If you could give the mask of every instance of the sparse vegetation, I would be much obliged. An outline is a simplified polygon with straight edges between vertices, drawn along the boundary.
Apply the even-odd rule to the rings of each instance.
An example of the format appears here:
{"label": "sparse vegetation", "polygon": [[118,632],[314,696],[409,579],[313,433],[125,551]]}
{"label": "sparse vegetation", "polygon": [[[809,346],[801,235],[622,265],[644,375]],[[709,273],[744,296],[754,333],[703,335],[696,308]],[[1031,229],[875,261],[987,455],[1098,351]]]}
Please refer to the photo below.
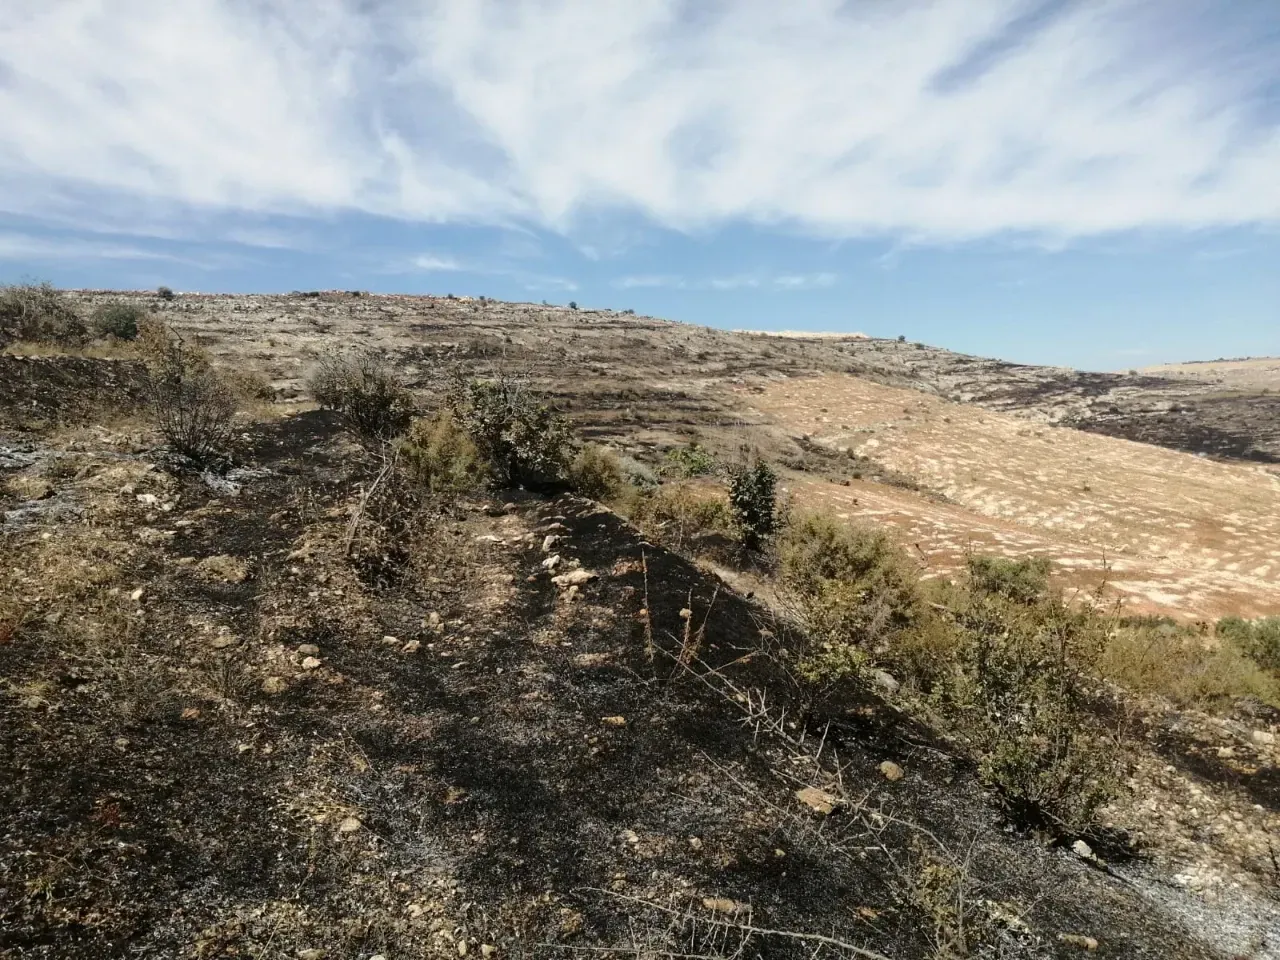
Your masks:
{"label": "sparse vegetation", "polygon": [[156,293],[157,297],[162,300],[169,301],[173,300],[177,294],[169,287],[161,285],[157,288]]}
{"label": "sparse vegetation", "polygon": [[415,482],[435,494],[456,494],[480,488],[488,477],[488,467],[477,447],[450,409],[443,409],[431,417],[415,419],[406,436],[399,441],[398,453],[406,471]]}
{"label": "sparse vegetation", "polygon": [[639,496],[630,510],[630,519],[652,536],[678,550],[684,549],[704,537],[711,535],[727,537],[735,532],[734,517],[727,498],[722,488],[692,483],[673,483],[650,489]]}
{"label": "sparse vegetation", "polygon": [[760,550],[775,532],[777,516],[776,490],[777,474],[765,460],[757,458],[751,463],[734,471],[730,478],[729,499],[732,511],[744,545],[749,549]]}
{"label": "sparse vegetation", "polygon": [[29,281],[0,287],[0,344],[16,341],[28,341],[64,345],[79,345],[88,338],[88,329],[74,307],[61,291],[46,282]]}
{"label": "sparse vegetation", "polygon": [[323,408],[336,411],[351,431],[364,442],[378,444],[389,442],[408,428],[414,412],[413,398],[385,357],[369,350],[344,354],[332,353],[323,356],[307,384],[312,395]]}

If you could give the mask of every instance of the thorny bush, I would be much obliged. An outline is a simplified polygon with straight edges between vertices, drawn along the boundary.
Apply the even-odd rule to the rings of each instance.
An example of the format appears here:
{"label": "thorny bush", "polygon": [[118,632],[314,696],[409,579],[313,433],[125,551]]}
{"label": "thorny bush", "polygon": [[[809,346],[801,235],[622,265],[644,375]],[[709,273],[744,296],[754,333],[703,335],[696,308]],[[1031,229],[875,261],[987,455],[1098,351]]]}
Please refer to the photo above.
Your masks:
{"label": "thorny bush", "polygon": [[393,370],[389,361],[381,355],[369,350],[344,354],[331,353],[322,357],[308,384],[312,396],[323,408],[336,411],[350,430],[364,443],[381,444],[389,442],[408,428],[414,412],[412,396]]}

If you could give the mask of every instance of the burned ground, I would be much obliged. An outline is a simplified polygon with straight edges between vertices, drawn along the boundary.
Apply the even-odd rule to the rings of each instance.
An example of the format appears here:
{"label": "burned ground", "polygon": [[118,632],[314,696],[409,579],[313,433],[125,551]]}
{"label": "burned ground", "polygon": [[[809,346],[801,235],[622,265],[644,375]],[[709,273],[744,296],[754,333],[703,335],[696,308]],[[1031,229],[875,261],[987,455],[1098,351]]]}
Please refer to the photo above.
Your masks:
{"label": "burned ground", "polygon": [[[939,957],[935,922],[912,895],[914,878],[945,852],[963,866],[973,911],[1001,956],[1075,956],[1090,936],[1100,957],[1217,957],[1213,943],[1245,949],[1268,921],[1252,892],[1203,940],[1203,908],[1142,852],[1108,865],[1085,860],[1012,824],[950,748],[867,689],[809,715],[785,714],[791,691],[762,638],[769,614],[694,564],[647,541],[614,514],[586,500],[511,492],[431,510],[412,531],[413,559],[392,585],[369,585],[342,556],[351,505],[375,467],[340,435],[331,415],[314,411],[247,428],[235,456],[243,483],[236,491],[131,460],[127,475],[106,459],[69,482],[88,485],[79,522],[34,521],[4,530],[22,624],[0,648],[0,786],[7,815],[0,842],[0,955],[17,957],[232,956],[351,956],[564,955],[583,949],[732,953],[740,946],[771,958],[869,950],[892,958]],[[48,583],[41,563],[94,561],[71,587]],[[698,654],[679,664],[686,621],[706,628]],[[806,788],[831,801],[828,814],[797,798]],[[885,760],[906,772],[895,781],[881,774]],[[551,579],[564,571],[583,571],[572,586]]]}

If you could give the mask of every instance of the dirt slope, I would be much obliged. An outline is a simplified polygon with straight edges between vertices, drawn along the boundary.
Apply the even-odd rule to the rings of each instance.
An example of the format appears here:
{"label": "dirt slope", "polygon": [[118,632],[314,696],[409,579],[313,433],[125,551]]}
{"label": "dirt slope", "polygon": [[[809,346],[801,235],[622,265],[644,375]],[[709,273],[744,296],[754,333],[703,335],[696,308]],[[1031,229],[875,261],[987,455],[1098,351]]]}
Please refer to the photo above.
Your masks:
{"label": "dirt slope", "polygon": [[[1216,958],[1267,947],[1268,906],[1246,890],[1207,904],[1172,882],[1162,867],[1105,854],[1103,863],[1036,842],[1002,820],[965,762],[868,691],[830,707],[825,737],[802,743],[780,713],[746,712],[737,690],[784,690],[760,649],[759,610],[695,566],[644,541],[614,515],[585,500],[517,494],[463,504],[415,533],[412,566],[393,579],[363,575],[340,556],[350,505],[372,468],[319,412],[251,428],[237,454],[247,477],[237,496],[153,467],[152,455],[106,437],[77,449],[79,469],[53,495],[78,504],[81,519],[2,527],[12,589],[32,616],[0,649],[0,797],[8,814],[0,831],[0,956],[30,958],[568,956],[580,950],[819,956],[937,957],[936,926],[909,893],[934,848],[955,852],[964,868],[972,921],[990,924],[993,957],[1076,957],[1088,942],[1099,957]],[[674,663],[686,605],[706,624],[705,666],[684,673]],[[837,801],[827,814],[796,797],[806,787]],[[649,610],[658,654],[649,658],[642,610]],[[56,453],[34,444],[27,471]],[[891,781],[879,768],[888,759],[905,772]]]}

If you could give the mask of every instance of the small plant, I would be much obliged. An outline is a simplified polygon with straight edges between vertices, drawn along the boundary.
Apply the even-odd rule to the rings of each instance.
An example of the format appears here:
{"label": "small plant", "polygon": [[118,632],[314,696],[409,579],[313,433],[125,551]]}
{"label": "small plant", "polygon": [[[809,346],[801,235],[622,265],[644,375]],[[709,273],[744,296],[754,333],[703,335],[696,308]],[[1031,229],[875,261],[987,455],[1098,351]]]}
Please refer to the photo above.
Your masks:
{"label": "small plant", "polygon": [[488,474],[487,466],[479,450],[452,412],[446,409],[439,412],[433,417],[415,420],[404,438],[399,441],[398,451],[403,470],[417,484],[436,494],[455,494],[475,489],[482,485]]}
{"label": "small plant", "polygon": [[572,437],[568,422],[519,380],[504,375],[495,380],[469,380],[456,383],[450,401],[452,410],[490,466],[495,481],[504,485],[514,484],[537,487],[562,483],[568,474]]}
{"label": "small plant", "polygon": [[313,397],[323,408],[336,411],[351,431],[366,443],[387,443],[407,429],[412,418],[414,405],[411,395],[383,356],[367,351],[347,354],[329,354],[322,358],[308,385]]}
{"label": "small plant", "polygon": [[744,544],[748,549],[757,550],[774,534],[776,523],[776,474],[767,462],[757,458],[754,463],[736,470],[730,478],[729,497],[730,505]]}
{"label": "small plant", "polygon": [[630,512],[630,519],[649,535],[668,544],[675,550],[683,550],[692,540],[709,535],[728,536],[734,529],[734,520],[728,501],[722,489],[696,484],[679,483],[649,488],[639,496]]}
{"label": "small plant", "polygon": [[29,281],[0,287],[0,343],[23,340],[62,345],[82,344],[88,337],[87,328],[73,306],[61,291],[46,282]]}
{"label": "small plant", "polygon": [[587,444],[579,452],[569,469],[570,486],[581,495],[597,501],[608,501],[617,496],[626,482],[618,458],[609,448],[594,444]]}
{"label": "small plant", "polygon": [[568,305],[569,309],[574,310],[578,310],[578,304],[574,301],[570,301]]}
{"label": "small plant", "polygon": [[172,329],[156,321],[144,321],[140,333],[141,354],[147,367],[147,386],[152,414],[158,428],[170,447],[198,464],[208,463],[228,440],[236,407],[233,392],[212,367],[204,352],[189,345]]}
{"label": "small plant", "polygon": [[1034,603],[1043,597],[1047,591],[1051,564],[1047,558],[1037,557],[1019,560],[986,555],[973,555],[968,558],[967,565],[970,586],[977,592],[998,595],[1018,603],[1029,604]]}
{"label": "small plant", "polygon": [[686,446],[673,448],[667,451],[664,458],[663,471],[679,477],[690,478],[708,475],[714,472],[718,463],[712,454],[695,441]]}
{"label": "small plant", "polygon": [[124,301],[112,301],[101,305],[94,310],[92,317],[93,330],[101,336],[113,338],[124,341],[132,341],[137,339],[139,332],[139,325],[148,315],[146,310],[137,304]]}
{"label": "small plant", "polygon": [[900,334],[897,338],[897,342],[901,343],[905,343],[906,339],[905,335]]}
{"label": "small plant", "polygon": [[918,572],[889,534],[875,528],[850,525],[818,513],[800,516],[786,527],[779,546],[782,584],[797,606],[812,641],[816,643],[873,649],[887,638],[913,624],[922,605],[918,589]]}
{"label": "small plant", "polygon": [[157,297],[162,300],[169,301],[175,299],[175,292],[170,287],[161,285],[157,288],[156,293]]}

